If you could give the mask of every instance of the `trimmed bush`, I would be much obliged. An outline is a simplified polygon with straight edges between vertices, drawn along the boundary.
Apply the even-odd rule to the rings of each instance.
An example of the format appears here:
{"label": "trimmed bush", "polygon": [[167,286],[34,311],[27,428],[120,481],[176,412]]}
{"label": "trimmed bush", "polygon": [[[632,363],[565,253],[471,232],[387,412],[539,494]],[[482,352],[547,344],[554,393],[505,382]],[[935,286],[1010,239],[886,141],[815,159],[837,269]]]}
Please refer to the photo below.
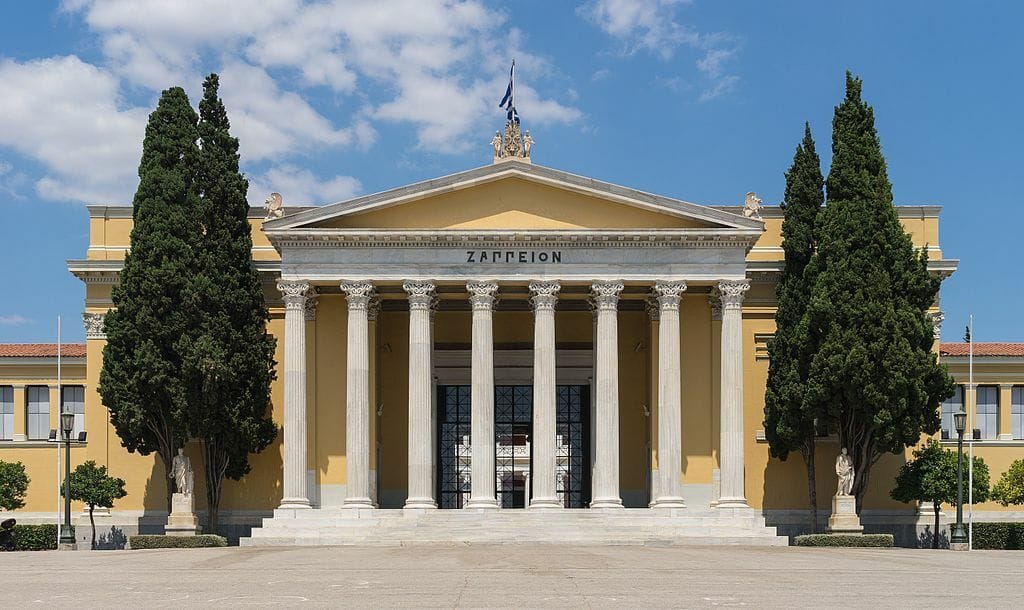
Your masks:
{"label": "trimmed bush", "polygon": [[16,551],[31,551],[54,550],[57,548],[57,524],[25,524],[23,525],[15,525],[13,531],[16,541]]}
{"label": "trimmed bush", "polygon": [[860,535],[838,534],[814,534],[797,536],[794,541],[795,546],[816,547],[861,547],[890,548],[894,546],[894,537],[890,534],[866,534]]}
{"label": "trimmed bush", "polygon": [[985,522],[973,524],[973,548],[977,549],[998,550],[1024,550],[1024,523],[1018,522]]}
{"label": "trimmed bush", "polygon": [[129,545],[131,549],[136,550],[148,549],[224,547],[228,546],[225,538],[217,535],[207,534],[192,536],[137,535],[129,536]]}

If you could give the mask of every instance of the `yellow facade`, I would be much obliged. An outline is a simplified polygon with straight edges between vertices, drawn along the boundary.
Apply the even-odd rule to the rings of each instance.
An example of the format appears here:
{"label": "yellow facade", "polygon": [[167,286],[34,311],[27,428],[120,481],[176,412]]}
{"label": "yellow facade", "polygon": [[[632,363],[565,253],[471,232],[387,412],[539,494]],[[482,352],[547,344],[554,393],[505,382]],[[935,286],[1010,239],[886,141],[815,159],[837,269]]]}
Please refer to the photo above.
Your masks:
{"label": "yellow facade", "polygon": [[[338,236],[360,231],[408,232],[409,240],[430,241],[429,231],[558,231],[585,235],[603,231],[635,231],[637,241],[660,230],[716,230],[721,214],[742,219],[742,208],[681,205],[678,209],[660,208],[635,195],[589,189],[582,181],[570,187],[555,180],[496,175],[448,188],[422,188],[397,195],[386,205],[355,204],[344,213],[316,221],[315,228]],[[768,363],[764,346],[774,331],[774,284],[782,263],[780,209],[763,208],[763,230],[746,253],[747,275],[752,285],[743,304],[742,341],[745,477],[745,494],[752,508],[797,512],[807,506],[806,476],[799,456],[784,462],[769,459],[762,431],[764,392]],[[346,480],[346,365],[347,301],[335,283],[313,281],[320,291],[315,310],[306,323],[307,399],[307,460],[313,505],[340,505]],[[651,470],[658,467],[657,426],[658,326],[644,307],[651,282],[627,279],[618,315],[620,486],[627,505],[644,506],[650,500]],[[381,313],[370,322],[371,466],[375,498],[382,506],[400,507],[408,480],[408,318],[400,279],[376,281],[382,301]],[[721,323],[715,319],[710,295],[714,279],[692,279],[681,303],[682,481],[694,494],[710,498],[719,461]],[[154,456],[133,455],[122,448],[97,391],[104,341],[99,334],[86,339],[86,356],[68,375],[86,387],[87,444],[73,449],[72,460],[93,459],[126,481],[128,496],[118,501],[115,511],[157,515],[166,508],[165,471]],[[83,260],[69,262],[70,270],[85,282],[86,314],[103,314],[111,305],[110,292],[130,240],[131,216],[129,208],[93,206],[89,207],[90,243]],[[221,506],[227,517],[268,514],[282,498],[282,434],[252,461],[252,472],[240,481],[226,481]],[[272,386],[273,420],[284,426],[282,363],[284,359],[284,306],[273,284],[282,273],[281,248],[264,233],[262,214],[254,212],[250,218],[253,228],[253,262],[263,275],[272,319],[268,329],[277,339],[278,380]],[[33,481],[25,512],[53,512],[56,469],[53,446],[0,445],[0,459],[25,461]],[[442,304],[433,318],[436,348],[469,349],[471,325],[464,284],[438,282]],[[565,282],[556,315],[556,345],[589,350],[593,343],[593,317],[585,307],[586,283]],[[932,206],[900,207],[900,218],[917,247],[928,248],[937,273],[952,272],[956,262],[942,260],[939,245],[939,208]],[[533,317],[528,307],[498,307],[494,316],[494,349],[520,350],[533,342]],[[875,467],[865,509],[914,513],[914,508],[888,499],[894,474],[907,455],[885,458]],[[824,506],[836,486],[832,465],[838,450],[836,441],[823,438],[818,451],[818,494]],[[979,447],[997,477],[1021,449],[1008,440],[1005,447]],[[526,279],[502,280],[500,302],[526,304]],[[0,384],[22,384],[9,363],[0,363]],[[206,508],[202,476],[197,471],[197,510]],[[201,463],[195,446],[186,449],[198,471]],[[37,371],[41,383],[54,383],[47,373]],[[289,210],[283,221],[297,213],[313,213],[308,209]],[[1024,359],[1016,367],[1024,384]]]}

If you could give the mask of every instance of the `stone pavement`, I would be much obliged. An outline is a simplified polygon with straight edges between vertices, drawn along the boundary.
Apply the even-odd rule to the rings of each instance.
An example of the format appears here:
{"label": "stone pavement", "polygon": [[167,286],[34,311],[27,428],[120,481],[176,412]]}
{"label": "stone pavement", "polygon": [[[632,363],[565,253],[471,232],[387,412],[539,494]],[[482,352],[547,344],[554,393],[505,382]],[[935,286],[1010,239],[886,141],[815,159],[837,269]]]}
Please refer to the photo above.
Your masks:
{"label": "stone pavement", "polygon": [[854,607],[1019,607],[1024,596],[1024,552],[975,551],[971,553],[897,549],[816,549],[773,547],[574,547],[538,546],[421,546],[397,548],[233,548],[184,550],[0,553],[0,607],[137,607],[152,608],[264,606],[293,607],[706,607],[729,606],[807,608]]}

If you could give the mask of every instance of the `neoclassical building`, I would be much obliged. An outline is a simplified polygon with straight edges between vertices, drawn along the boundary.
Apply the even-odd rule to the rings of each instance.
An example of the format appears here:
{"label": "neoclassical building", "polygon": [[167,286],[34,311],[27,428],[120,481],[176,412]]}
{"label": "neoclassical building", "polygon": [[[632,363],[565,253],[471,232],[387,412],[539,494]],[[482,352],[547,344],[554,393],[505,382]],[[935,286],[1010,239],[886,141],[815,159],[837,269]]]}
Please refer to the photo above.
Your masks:
{"label": "neoclassical building", "polygon": [[[281,431],[272,446],[252,459],[253,471],[240,482],[225,482],[222,519],[245,535],[244,544],[341,543],[431,536],[470,541],[483,530],[517,539],[559,536],[570,530],[609,539],[651,538],[659,530],[676,539],[775,542],[807,522],[805,473],[798,456],[785,463],[769,459],[762,428],[768,342],[774,330],[775,286],[782,264],[780,208],[761,205],[752,192],[742,205],[698,205],[536,165],[524,151],[498,148],[490,165],[329,205],[252,210],[253,263],[262,276],[277,348],[278,378],[272,389],[272,411]],[[121,447],[96,390],[104,342],[102,322],[130,240],[131,207],[89,205],[90,243],[85,259],[68,261],[68,269],[85,283],[84,416],[89,440],[73,450],[74,460],[94,459],[127,481],[129,495],[110,511],[109,524],[127,530],[158,531],[166,519],[163,472],[155,457],[129,454]],[[893,475],[905,456],[880,461],[864,506],[867,529],[918,523],[917,509],[888,499]],[[898,215],[917,246],[928,249],[933,272],[947,277],[958,266],[939,249],[939,206],[904,206]],[[52,447],[24,442],[0,448],[0,460],[12,454],[40,472],[53,469]],[[819,497],[834,493],[836,441],[826,438],[819,443]],[[25,513],[41,518],[56,505],[51,491],[33,487]],[[203,510],[202,477],[196,476],[198,509]]]}

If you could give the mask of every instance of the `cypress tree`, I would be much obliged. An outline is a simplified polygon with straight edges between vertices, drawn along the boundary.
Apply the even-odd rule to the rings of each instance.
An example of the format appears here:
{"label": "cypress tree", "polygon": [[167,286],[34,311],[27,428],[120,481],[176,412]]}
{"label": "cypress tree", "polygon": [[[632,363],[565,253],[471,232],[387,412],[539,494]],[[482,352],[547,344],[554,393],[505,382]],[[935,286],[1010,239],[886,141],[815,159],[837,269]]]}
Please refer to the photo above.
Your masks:
{"label": "cypress tree", "polygon": [[[189,438],[187,415],[189,393],[180,376],[183,348],[193,321],[190,308],[183,306],[190,293],[190,276],[195,265],[193,242],[196,231],[194,211],[197,203],[195,177],[198,149],[196,145],[196,116],[183,89],[176,87],[165,90],[147,124],[139,170],[140,181],[133,203],[133,227],[130,238],[130,252],[126,254],[119,284],[112,291],[113,308],[105,317],[106,344],[98,389],[124,447],[146,456],[156,451],[168,473],[175,453]],[[162,477],[168,486],[167,501],[169,511],[174,479]]]}
{"label": "cypress tree", "polygon": [[815,466],[816,419],[819,415],[816,405],[804,403],[805,385],[809,363],[807,328],[804,317],[810,295],[805,273],[815,249],[814,229],[817,216],[824,202],[824,181],[809,124],[805,124],[803,141],[797,146],[792,165],[785,175],[786,183],[784,199],[781,205],[784,211],[782,231],[785,264],[777,288],[776,333],[769,346],[770,360],[765,398],[765,415],[764,428],[771,455],[785,461],[793,450],[801,453],[807,473],[809,506],[811,510],[813,532],[818,530]]}
{"label": "cypress tree", "polygon": [[249,454],[264,450],[276,436],[276,427],[269,416],[271,382],[275,377],[273,356],[276,340],[265,331],[269,317],[258,273],[251,264],[252,239],[246,198],[248,183],[239,170],[238,140],[230,135],[230,125],[225,108],[218,95],[219,77],[213,73],[205,79],[198,131],[201,145],[197,183],[199,187],[197,258],[192,296],[198,307],[183,371],[190,391],[192,435],[202,441],[210,531],[217,531],[222,485],[225,478],[237,480],[250,471]]}
{"label": "cypress tree", "polygon": [[845,100],[835,108],[833,123],[833,161],[826,184],[827,204],[819,216],[817,250],[805,274],[813,287],[806,314],[811,359],[806,387],[808,404],[836,425],[841,447],[848,447],[856,472],[852,490],[860,510],[874,463],[885,453],[898,454],[919,442],[922,433],[933,434],[940,428],[938,404],[953,393],[953,383],[933,352],[933,327],[926,313],[938,294],[940,279],[928,272],[926,249],[918,254],[899,221],[874,121],[873,109],[861,99],[862,81],[847,72]]}

